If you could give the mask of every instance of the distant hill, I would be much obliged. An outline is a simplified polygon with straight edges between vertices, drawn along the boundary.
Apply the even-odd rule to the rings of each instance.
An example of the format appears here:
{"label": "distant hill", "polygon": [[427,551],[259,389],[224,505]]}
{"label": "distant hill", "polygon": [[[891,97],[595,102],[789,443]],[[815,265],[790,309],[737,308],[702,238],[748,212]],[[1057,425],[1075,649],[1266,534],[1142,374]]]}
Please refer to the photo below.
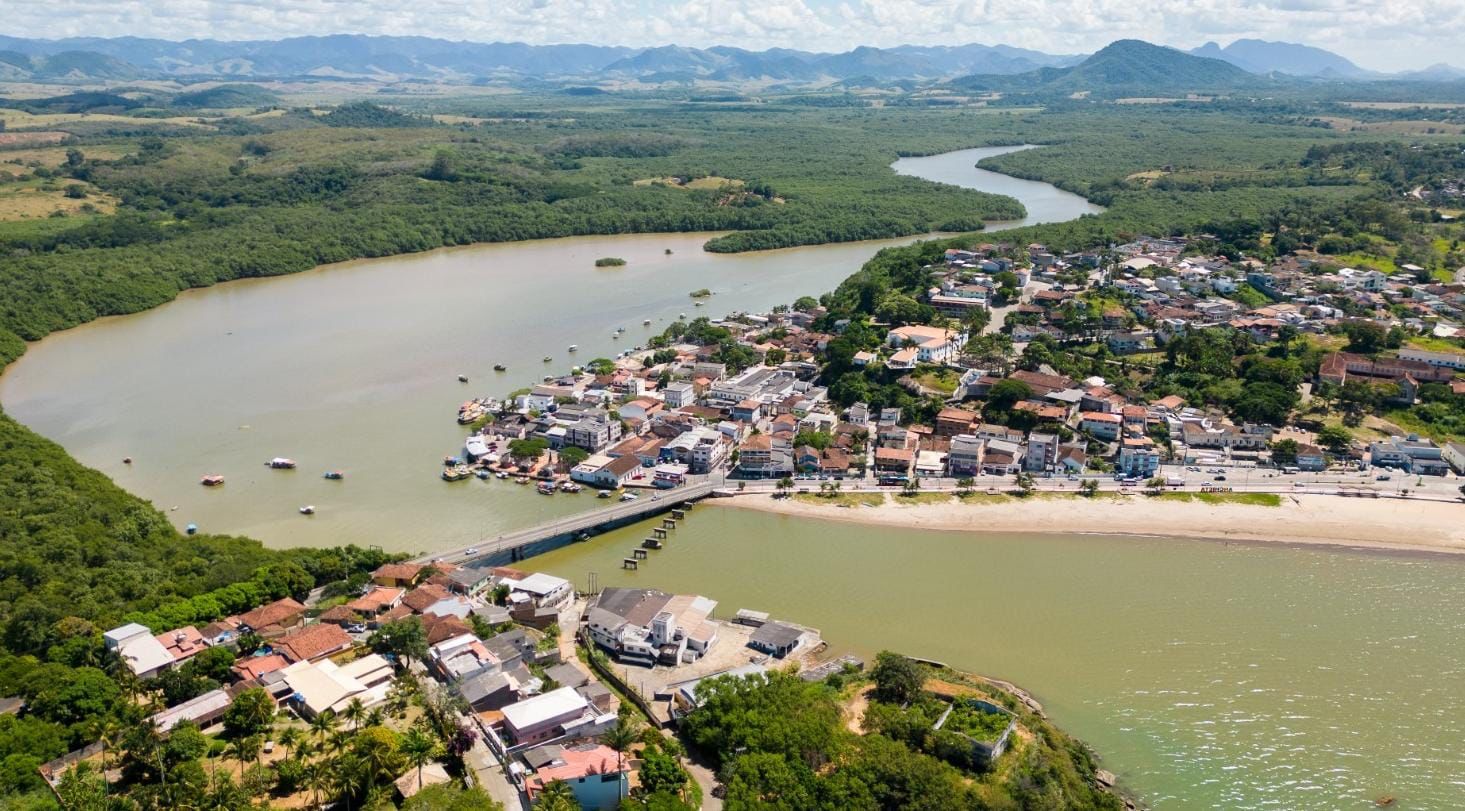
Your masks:
{"label": "distant hill", "polygon": [[172,103],[174,107],[193,109],[198,108],[231,108],[272,106],[280,102],[279,96],[265,89],[255,85],[239,84],[225,84],[201,90],[182,93],[175,97]]}
{"label": "distant hill", "polygon": [[147,72],[126,61],[97,52],[74,50],[64,50],[49,54],[29,54],[13,49],[0,50],[0,80],[58,82],[84,80],[126,80],[143,77]]}
{"label": "distant hill", "polygon": [[1421,81],[1457,81],[1465,79],[1465,70],[1445,63],[1437,63],[1421,70],[1399,74],[1397,78]]}
{"label": "distant hill", "polygon": [[1135,40],[1119,40],[1071,67],[1047,68],[1011,76],[975,75],[956,80],[955,85],[973,90],[992,90],[1051,94],[1084,92],[1106,97],[1129,95],[1142,96],[1229,92],[1267,86],[1268,80],[1245,71],[1225,61],[1195,56],[1173,49]]}
{"label": "distant hill", "polygon": [[1249,72],[1263,74],[1276,72],[1295,76],[1349,79],[1364,79],[1377,75],[1359,67],[1346,58],[1326,50],[1301,44],[1250,39],[1239,39],[1224,47],[1212,41],[1189,52],[1194,55],[1226,61]]}

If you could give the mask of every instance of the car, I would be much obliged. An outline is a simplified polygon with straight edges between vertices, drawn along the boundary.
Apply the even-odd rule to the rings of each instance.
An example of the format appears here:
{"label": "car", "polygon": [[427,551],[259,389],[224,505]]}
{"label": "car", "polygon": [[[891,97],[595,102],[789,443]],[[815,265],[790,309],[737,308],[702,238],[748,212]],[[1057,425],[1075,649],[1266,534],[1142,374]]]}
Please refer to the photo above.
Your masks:
{"label": "car", "polygon": [[346,626],[345,630],[350,633],[364,633],[368,630],[366,624],[357,623]]}
{"label": "car", "polygon": [[477,554],[479,550],[477,547],[470,547],[465,550],[464,555],[469,555],[469,556]]}
{"label": "car", "polygon": [[1391,474],[1381,474],[1376,477],[1376,481],[1387,481],[1391,480]]}
{"label": "car", "polygon": [[1307,486],[1305,482],[1297,481],[1299,482],[1294,482],[1294,487],[1295,487],[1299,488]]}
{"label": "car", "polygon": [[1226,481],[1226,476],[1223,474],[1218,474],[1214,476],[1214,481]]}

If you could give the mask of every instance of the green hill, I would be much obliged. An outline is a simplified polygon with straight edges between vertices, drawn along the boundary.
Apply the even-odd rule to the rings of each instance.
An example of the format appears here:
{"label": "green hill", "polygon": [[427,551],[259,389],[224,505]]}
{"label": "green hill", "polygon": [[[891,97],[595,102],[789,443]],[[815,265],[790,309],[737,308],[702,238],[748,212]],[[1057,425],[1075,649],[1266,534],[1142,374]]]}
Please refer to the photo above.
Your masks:
{"label": "green hill", "polygon": [[280,100],[279,96],[259,86],[246,84],[227,84],[180,94],[173,99],[173,107],[193,109],[204,108],[215,109],[268,106],[278,104]]}
{"label": "green hill", "polygon": [[1195,56],[1173,49],[1135,40],[1119,40],[1072,67],[1043,69],[1013,76],[975,75],[956,80],[955,84],[968,89],[1049,94],[1087,92],[1101,97],[1171,95],[1187,93],[1222,93],[1273,86],[1275,81],[1251,74],[1223,60]]}

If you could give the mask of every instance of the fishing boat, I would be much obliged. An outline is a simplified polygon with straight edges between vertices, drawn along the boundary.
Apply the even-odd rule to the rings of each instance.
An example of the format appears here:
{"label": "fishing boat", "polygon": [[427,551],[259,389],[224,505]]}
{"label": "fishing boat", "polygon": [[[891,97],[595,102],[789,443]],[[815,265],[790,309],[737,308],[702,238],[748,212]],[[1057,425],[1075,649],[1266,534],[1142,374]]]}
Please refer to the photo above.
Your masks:
{"label": "fishing boat", "polygon": [[620,333],[616,332],[618,333],[613,333],[612,338],[618,340],[620,337]]}
{"label": "fishing boat", "polygon": [[500,471],[494,474],[497,479],[504,480],[509,478],[509,474],[504,471]]}
{"label": "fishing boat", "polygon": [[615,329],[616,333],[624,333],[626,330],[626,328],[622,326]]}
{"label": "fishing boat", "polygon": [[312,515],[315,513],[315,509],[314,505],[307,505],[299,508],[299,512],[304,515]]}
{"label": "fishing boat", "polygon": [[479,469],[474,472],[475,476],[481,480],[486,480],[490,478],[491,474],[487,470],[483,469]]}
{"label": "fishing boat", "polygon": [[543,495],[554,495],[556,491],[555,485],[551,482],[542,482],[536,485],[536,491]]}
{"label": "fishing boat", "polygon": [[203,486],[210,487],[221,486],[226,482],[222,475],[211,474],[202,476],[200,482]]}
{"label": "fishing boat", "polygon": [[704,306],[704,302],[699,300],[699,301],[694,302],[694,306],[696,307],[700,307]]}
{"label": "fishing boat", "polygon": [[574,353],[578,351],[578,347],[575,343],[568,346],[568,352]]}
{"label": "fishing boat", "polygon": [[455,456],[450,455],[444,457],[443,461],[444,467],[451,467],[463,465],[463,460]]}
{"label": "fishing boat", "polygon": [[186,533],[189,535],[193,535],[197,533],[198,529],[196,524],[191,523],[186,526]]}
{"label": "fishing boat", "polygon": [[520,475],[515,480],[516,484],[525,485],[529,483],[530,481],[529,477]]}
{"label": "fishing boat", "polygon": [[124,457],[122,461],[126,465],[130,465],[133,461],[132,457],[128,456],[129,457]]}
{"label": "fishing boat", "polygon": [[266,463],[271,469],[281,469],[288,470],[297,468],[297,463],[293,460],[281,457],[277,457]]}
{"label": "fishing boat", "polygon": [[581,492],[583,488],[580,484],[570,481],[565,481],[560,486],[560,490],[567,493],[576,493]]}
{"label": "fishing boat", "polygon": [[330,480],[340,480],[344,478],[343,472],[338,470],[332,470],[334,471],[329,471],[323,474],[323,478]]}
{"label": "fishing boat", "polygon": [[552,356],[547,355],[542,358],[542,362],[547,363],[551,362],[553,360]]}
{"label": "fishing boat", "polygon": [[507,370],[506,365],[502,364],[495,364],[493,367],[494,370],[498,372],[503,372]]}
{"label": "fishing boat", "polygon": [[471,472],[468,467],[461,465],[445,468],[441,475],[444,481],[454,482],[463,480],[471,476]]}

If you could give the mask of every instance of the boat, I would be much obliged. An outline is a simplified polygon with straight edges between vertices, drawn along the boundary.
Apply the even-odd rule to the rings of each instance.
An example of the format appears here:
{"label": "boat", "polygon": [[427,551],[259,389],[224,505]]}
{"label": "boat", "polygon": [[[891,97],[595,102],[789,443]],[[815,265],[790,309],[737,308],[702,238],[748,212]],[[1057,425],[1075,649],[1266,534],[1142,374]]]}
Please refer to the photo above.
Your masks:
{"label": "boat", "polygon": [[524,485],[529,483],[530,481],[529,477],[520,475],[515,480],[516,484]]}
{"label": "boat", "polygon": [[469,379],[467,375],[460,374],[458,377],[458,381],[461,383],[468,383]]}
{"label": "boat", "polygon": [[583,488],[580,484],[570,481],[565,481],[560,486],[561,491],[569,493],[576,493],[581,492]]}
{"label": "boat", "polygon": [[220,486],[224,484],[226,479],[221,475],[212,474],[201,477],[200,483],[204,486],[209,487]]}
{"label": "boat", "polygon": [[571,344],[568,348],[569,352],[573,353],[578,351],[578,346],[575,344]]}
{"label": "boat", "polygon": [[444,467],[451,467],[463,465],[463,460],[455,456],[450,455],[444,457],[443,461]]}
{"label": "boat", "polygon": [[198,529],[196,524],[191,523],[186,526],[186,530],[185,530],[188,535],[193,535],[197,533]]}
{"label": "boat", "polygon": [[124,457],[122,461],[126,465],[130,465],[133,461],[132,457],[128,456],[129,457]]}
{"label": "boat", "polygon": [[699,300],[693,303],[695,307],[700,307],[704,306],[704,302]]}
{"label": "boat", "polygon": [[479,469],[474,472],[475,476],[481,480],[485,480],[489,479],[491,474],[487,470],[483,469]]}
{"label": "boat", "polygon": [[323,478],[330,480],[340,480],[344,478],[343,472],[338,470],[332,470],[334,471],[329,471],[323,474]]}
{"label": "boat", "polygon": [[500,471],[494,474],[497,479],[505,480],[509,478],[509,474],[504,471]]}
{"label": "boat", "polygon": [[502,364],[495,364],[493,367],[494,371],[499,372],[503,372],[507,370],[506,365]]}
{"label": "boat", "polygon": [[651,325],[652,321],[648,318],[643,320],[643,326],[647,326]]}
{"label": "boat", "polygon": [[468,467],[460,464],[452,467],[448,467],[443,470],[441,475],[444,480],[451,482],[460,481],[470,477],[471,473]]}
{"label": "boat", "polygon": [[536,490],[541,494],[546,495],[552,495],[556,493],[556,488],[553,482],[541,482],[536,486]]}
{"label": "boat", "polygon": [[622,326],[623,327],[617,327],[615,331],[617,333],[624,333],[626,330],[626,328]]}
{"label": "boat", "polygon": [[293,460],[281,457],[276,457],[266,464],[273,469],[284,469],[286,470],[297,468],[297,463]]}
{"label": "boat", "polygon": [[612,335],[613,339],[617,339],[617,341],[620,337],[620,333],[617,332]]}
{"label": "boat", "polygon": [[548,363],[552,361],[552,356],[547,355],[542,358],[542,362]]}
{"label": "boat", "polygon": [[315,509],[314,505],[307,505],[299,508],[299,512],[304,515],[312,515],[315,513]]}

